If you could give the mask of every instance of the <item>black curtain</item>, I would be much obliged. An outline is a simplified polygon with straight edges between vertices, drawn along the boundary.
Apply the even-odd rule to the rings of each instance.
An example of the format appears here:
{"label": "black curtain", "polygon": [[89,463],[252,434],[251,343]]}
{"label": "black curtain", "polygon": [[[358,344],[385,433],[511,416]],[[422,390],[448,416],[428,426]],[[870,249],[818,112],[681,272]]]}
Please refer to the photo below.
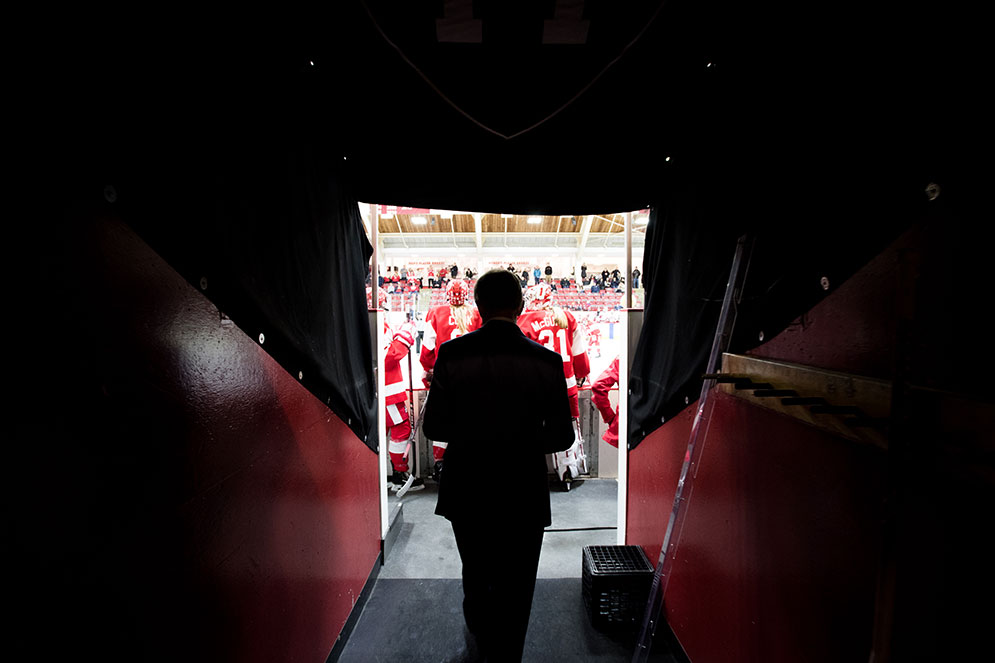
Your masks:
{"label": "black curtain", "polygon": [[372,250],[340,155],[295,142],[256,140],[243,146],[230,144],[217,151],[201,148],[197,160],[179,164],[173,151],[164,165],[117,183],[115,204],[129,223],[192,284],[318,398],[327,404],[371,449],[377,450],[375,384],[364,283]]}
{"label": "black curtain", "polygon": [[[776,335],[831,292],[902,233],[923,217],[931,203],[924,190],[935,175],[915,160],[899,161],[892,155],[866,155],[860,164],[827,157],[828,152],[818,155],[799,154],[776,162],[757,163],[753,178],[744,178],[723,165],[730,162],[721,155],[672,168],[650,215],[644,258],[645,313],[630,376],[630,448],[698,398],[738,238],[747,233],[755,240],[741,297],[734,309],[735,325],[728,351],[742,354]],[[780,157],[789,154],[781,144]]]}
{"label": "black curtain", "polygon": [[678,181],[676,172],[664,194],[662,202],[651,210],[644,253],[644,280],[645,296],[643,325],[630,375],[630,448],[635,446],[651,432],[696,400],[720,308],[722,295],[736,243],[736,228],[708,222],[707,191],[694,188],[690,181]]}

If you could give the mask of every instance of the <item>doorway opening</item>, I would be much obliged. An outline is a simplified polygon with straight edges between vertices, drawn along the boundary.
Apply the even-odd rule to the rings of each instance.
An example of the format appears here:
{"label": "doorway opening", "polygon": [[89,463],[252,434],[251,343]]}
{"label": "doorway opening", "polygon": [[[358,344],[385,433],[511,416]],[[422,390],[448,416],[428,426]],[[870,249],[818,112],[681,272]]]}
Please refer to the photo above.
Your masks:
{"label": "doorway opening", "polygon": [[[412,331],[414,342],[399,364],[412,431],[407,451],[407,468],[419,482],[404,492],[391,485],[390,439],[384,424],[380,426],[381,457],[383,530],[387,557],[401,534],[407,534],[405,546],[431,545],[438,538],[420,536],[413,527],[414,503],[434,495],[437,452],[420,431],[420,414],[428,389],[426,352],[431,355],[437,335],[428,316],[435,308],[448,307],[447,291],[455,281],[466,284],[471,307],[474,280],[490,269],[512,270],[521,280],[524,291],[537,284],[548,284],[552,305],[568,312],[576,325],[581,347],[571,349],[585,353],[589,368],[584,376],[578,375],[578,422],[585,460],[575,481],[560,482],[553,457],[548,459],[555,518],[548,532],[598,532],[596,544],[624,543],[625,455],[605,441],[612,412],[625,411],[625,397],[620,399],[617,384],[625,382],[629,357],[636,341],[628,328],[638,326],[643,300],[642,259],[648,211],[558,216],[450,211],[361,203],[360,208],[374,250],[375,274],[367,283],[387,304],[376,313],[380,321],[370,327],[377,332],[378,376],[383,382],[385,351],[393,334],[405,326]],[[509,445],[482,474],[482,489],[501,489],[503,485],[513,485],[515,472],[514,447]],[[618,359],[619,380],[607,391],[610,409],[599,411],[590,388]],[[580,504],[598,490],[604,499],[575,510],[569,504]],[[558,523],[555,505],[564,492],[564,513]],[[552,334],[549,339],[536,339],[563,353]],[[381,401],[398,389],[381,384]],[[587,513],[589,518],[575,518],[573,511]],[[408,502],[407,514],[398,505]],[[400,513],[401,525],[392,528]]]}
{"label": "doorway opening", "polygon": [[[472,320],[472,316],[456,314],[454,289],[463,290],[466,305],[473,306],[472,287],[479,276],[493,268],[515,272],[528,301],[529,289],[545,291],[550,309],[562,312],[568,326],[533,338],[565,357],[565,368],[574,367],[577,396],[576,426],[585,461],[564,472],[553,457],[547,457],[552,523],[543,536],[534,605],[577,605],[585,547],[625,544],[626,452],[606,442],[610,430],[624,441],[626,397],[617,387],[626,384],[629,363],[640,325],[643,300],[641,270],[648,211],[562,216],[465,212],[360,204],[374,252],[368,283],[372,335],[377,353],[381,503],[384,560],[370,603],[381,608],[364,612],[345,652],[363,661],[397,638],[397,625],[404,623],[427,654],[446,647],[421,639],[450,639],[461,632],[461,562],[450,523],[434,513],[439,487],[433,476],[438,456],[420,426],[434,350],[452,335],[471,332],[456,319]],[[387,400],[397,401],[401,391],[413,431],[406,443],[392,448],[406,451],[407,490],[392,481],[395,471],[385,413]],[[480,491],[515,491],[517,460],[512,440],[480,472]],[[617,651],[619,660],[632,654],[627,645],[592,631],[581,610],[570,627],[600,651]],[[602,391],[608,400],[598,409],[591,385],[607,374],[617,358],[618,373]],[[451,624],[435,617],[426,625],[418,614],[438,615],[447,604],[455,614]],[[411,340],[404,353],[388,352],[396,336]],[[492,413],[481,403],[488,416],[516,416],[512,413]],[[397,605],[408,606],[403,612],[392,613]],[[424,611],[411,606],[423,600]]]}

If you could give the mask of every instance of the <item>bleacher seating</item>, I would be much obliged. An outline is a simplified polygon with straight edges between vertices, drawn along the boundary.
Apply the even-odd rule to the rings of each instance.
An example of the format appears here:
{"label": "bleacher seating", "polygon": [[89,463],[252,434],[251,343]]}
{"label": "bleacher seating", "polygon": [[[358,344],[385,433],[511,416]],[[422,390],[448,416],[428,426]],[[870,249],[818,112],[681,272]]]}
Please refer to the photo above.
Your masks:
{"label": "bleacher seating", "polygon": [[[554,305],[573,310],[598,310],[613,309],[618,304],[621,294],[610,290],[601,290],[597,292],[591,292],[589,288],[582,291],[574,283],[568,289],[557,286],[557,290],[553,292],[552,301]],[[428,310],[429,308],[445,304],[445,289],[438,288],[434,289],[422,289],[419,301],[419,310]],[[634,294],[634,303],[641,302],[641,290],[637,290]]]}

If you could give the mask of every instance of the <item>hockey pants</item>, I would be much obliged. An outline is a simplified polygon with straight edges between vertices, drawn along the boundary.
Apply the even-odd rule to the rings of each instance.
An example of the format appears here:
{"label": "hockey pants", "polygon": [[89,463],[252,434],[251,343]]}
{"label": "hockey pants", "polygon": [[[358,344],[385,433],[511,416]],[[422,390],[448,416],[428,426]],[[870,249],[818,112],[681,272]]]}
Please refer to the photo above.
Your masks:
{"label": "hockey pants", "polygon": [[409,468],[408,461],[410,446],[410,441],[412,430],[405,403],[401,402],[394,404],[386,405],[386,418],[389,439],[388,449],[393,469],[397,472],[407,472]]}

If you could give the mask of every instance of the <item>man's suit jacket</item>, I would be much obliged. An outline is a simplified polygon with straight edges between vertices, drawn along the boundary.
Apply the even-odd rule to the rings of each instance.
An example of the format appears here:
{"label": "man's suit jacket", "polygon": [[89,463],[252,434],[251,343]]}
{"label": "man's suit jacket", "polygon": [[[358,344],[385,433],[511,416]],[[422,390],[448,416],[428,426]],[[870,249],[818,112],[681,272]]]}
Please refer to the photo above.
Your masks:
{"label": "man's suit jacket", "polygon": [[436,513],[451,520],[466,519],[482,522],[547,526],[551,523],[548,482],[545,454],[568,449],[575,440],[561,356],[525,337],[514,322],[492,319],[476,331],[451,340],[440,346],[423,419],[423,431],[430,439],[447,442]]}

